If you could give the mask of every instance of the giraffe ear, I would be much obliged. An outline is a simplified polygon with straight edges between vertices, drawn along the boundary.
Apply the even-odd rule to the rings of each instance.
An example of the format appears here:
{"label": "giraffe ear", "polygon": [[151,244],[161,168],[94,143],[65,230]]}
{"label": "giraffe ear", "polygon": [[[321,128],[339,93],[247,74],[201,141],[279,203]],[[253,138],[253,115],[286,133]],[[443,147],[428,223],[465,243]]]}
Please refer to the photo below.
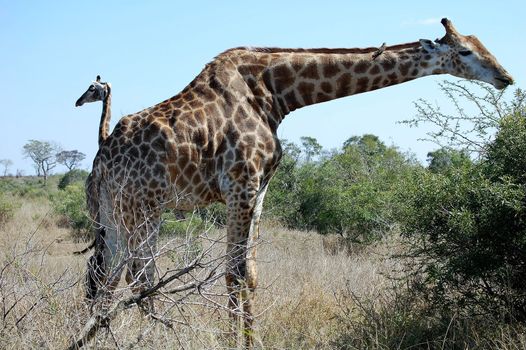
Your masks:
{"label": "giraffe ear", "polygon": [[101,78],[100,75],[97,75],[96,82],[100,82]]}
{"label": "giraffe ear", "polygon": [[419,41],[422,46],[425,50],[429,52],[433,52],[437,50],[438,49],[440,44],[437,43],[430,40],[424,39],[420,39]]}

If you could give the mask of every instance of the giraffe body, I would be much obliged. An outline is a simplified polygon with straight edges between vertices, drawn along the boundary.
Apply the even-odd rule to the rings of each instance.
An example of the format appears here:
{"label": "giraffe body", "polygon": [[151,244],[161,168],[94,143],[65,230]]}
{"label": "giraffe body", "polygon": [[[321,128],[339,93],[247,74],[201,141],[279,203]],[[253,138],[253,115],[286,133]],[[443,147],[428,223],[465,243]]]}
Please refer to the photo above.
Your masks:
{"label": "giraffe body", "polygon": [[[265,49],[235,48],[220,54],[179,94],[145,110],[121,118],[110,136],[102,142],[93,164],[93,184],[100,195],[98,218],[105,229],[105,244],[98,246],[101,262],[92,268],[107,272],[118,267],[123,255],[130,251],[137,252],[138,259],[129,264],[129,268],[139,281],[147,285],[153,282],[153,262],[147,262],[153,253],[162,209],[169,207],[186,210],[219,201],[227,204],[227,255],[226,275],[230,309],[243,313],[247,346],[252,344],[253,300],[257,279],[255,259],[259,220],[266,188],[281,159],[281,149],[277,135],[277,128],[288,113],[302,107],[397,84],[432,74],[449,74],[488,82],[501,89],[512,83],[513,79],[475,37],[459,35],[448,20],[443,19],[447,36],[436,42],[425,40],[401,45],[362,49]],[[116,276],[110,284],[119,282]]]}

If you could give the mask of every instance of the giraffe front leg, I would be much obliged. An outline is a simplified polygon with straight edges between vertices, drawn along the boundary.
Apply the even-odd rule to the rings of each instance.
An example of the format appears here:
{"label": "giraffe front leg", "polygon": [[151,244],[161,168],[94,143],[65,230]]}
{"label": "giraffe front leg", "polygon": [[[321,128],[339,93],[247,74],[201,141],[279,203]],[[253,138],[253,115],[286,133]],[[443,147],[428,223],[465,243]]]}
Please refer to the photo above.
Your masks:
{"label": "giraffe front leg", "polygon": [[228,257],[226,279],[229,297],[229,306],[234,323],[234,330],[241,330],[236,337],[238,346],[242,343],[241,335],[243,335],[245,346],[249,348],[253,346],[254,336],[254,316],[253,311],[255,292],[257,285],[257,266],[256,257],[257,241],[259,233],[259,223],[263,201],[266,191],[266,186],[247,200],[229,202],[228,213],[228,242],[227,253]]}
{"label": "giraffe front leg", "polygon": [[[243,321],[246,316],[243,312],[243,307],[246,285],[247,285],[246,276],[246,262],[247,242],[245,230],[232,230],[229,223],[227,251],[226,276],[226,280],[228,295],[228,307],[230,311],[230,315],[232,320],[231,331],[237,347],[241,347],[242,341],[242,336],[244,332],[244,326]],[[240,224],[238,220],[236,227],[249,227],[246,225]]]}
{"label": "giraffe front leg", "polygon": [[263,204],[263,202],[268,186],[266,185],[257,193],[254,207],[252,213],[247,243],[246,262],[246,291],[243,305],[244,307],[244,313],[246,316],[244,320],[245,334],[245,345],[249,348],[253,346],[254,338],[254,309],[255,293],[257,286],[257,249],[259,234],[259,227]]}

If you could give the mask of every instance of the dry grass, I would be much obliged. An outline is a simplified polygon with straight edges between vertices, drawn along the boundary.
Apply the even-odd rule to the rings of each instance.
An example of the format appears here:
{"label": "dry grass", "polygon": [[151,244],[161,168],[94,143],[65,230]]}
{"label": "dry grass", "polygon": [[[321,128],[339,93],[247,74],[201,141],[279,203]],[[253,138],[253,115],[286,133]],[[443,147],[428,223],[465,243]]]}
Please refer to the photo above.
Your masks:
{"label": "dry grass", "polygon": [[[401,316],[413,318],[416,326],[421,319],[414,315],[415,307],[410,300],[391,293],[392,282],[385,275],[399,268],[400,262],[386,257],[394,249],[398,249],[398,242],[390,242],[374,247],[353,250],[342,249],[337,236],[323,238],[315,233],[293,232],[274,226],[262,228],[262,239],[258,248],[259,286],[256,297],[257,327],[257,347],[272,349],[312,349],[345,348],[352,349],[369,348],[374,349],[407,348],[401,339],[389,342],[389,337],[406,337],[406,331],[397,332],[398,320]],[[83,285],[86,257],[70,254],[84,245],[72,243],[68,230],[58,227],[47,200],[42,199],[25,200],[10,221],[0,231],[0,268],[4,268],[0,277],[0,349],[44,348],[55,349],[65,348],[87,319],[88,311],[83,300]],[[224,334],[230,328],[226,311],[204,305],[198,297],[193,297],[184,304],[171,303],[165,298],[157,301],[156,307],[161,314],[181,323],[175,323],[173,330],[144,316],[135,308],[125,311],[113,321],[109,331],[102,331],[89,347],[100,349],[127,348],[152,349],[215,349],[228,348],[230,343]],[[470,334],[470,341],[465,348],[490,349],[526,349],[526,338],[522,329],[504,326],[497,329],[492,337],[478,333],[475,325],[455,321],[447,332],[463,338],[465,332]],[[410,348],[456,348],[439,341],[415,344]],[[225,305],[223,281],[212,289],[219,294],[212,299]],[[161,270],[167,267],[178,257],[167,257],[160,260]],[[213,232],[216,237],[224,236],[224,231]]]}

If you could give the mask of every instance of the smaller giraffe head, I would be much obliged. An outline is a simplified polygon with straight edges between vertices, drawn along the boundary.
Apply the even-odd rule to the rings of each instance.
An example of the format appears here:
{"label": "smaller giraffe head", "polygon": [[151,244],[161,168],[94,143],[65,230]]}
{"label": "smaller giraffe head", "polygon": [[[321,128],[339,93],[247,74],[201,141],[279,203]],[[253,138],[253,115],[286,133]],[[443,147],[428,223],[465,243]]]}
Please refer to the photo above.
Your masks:
{"label": "smaller giraffe head", "polygon": [[444,26],[446,30],[446,36],[433,42],[429,40],[419,40],[423,48],[435,59],[434,72],[439,73],[446,73],[463,78],[480,80],[491,84],[498,89],[502,89],[513,83],[513,78],[498,62],[495,58],[474,35],[464,36],[457,32],[452,23],[447,18],[443,18],[441,22]]}
{"label": "smaller giraffe head", "polygon": [[99,101],[103,101],[106,97],[111,86],[109,83],[100,81],[101,79],[99,75],[98,75],[95,82],[94,80],[87,90],[76,102],[75,106],[77,107],[81,106],[85,103],[87,103]]}

